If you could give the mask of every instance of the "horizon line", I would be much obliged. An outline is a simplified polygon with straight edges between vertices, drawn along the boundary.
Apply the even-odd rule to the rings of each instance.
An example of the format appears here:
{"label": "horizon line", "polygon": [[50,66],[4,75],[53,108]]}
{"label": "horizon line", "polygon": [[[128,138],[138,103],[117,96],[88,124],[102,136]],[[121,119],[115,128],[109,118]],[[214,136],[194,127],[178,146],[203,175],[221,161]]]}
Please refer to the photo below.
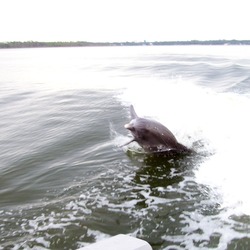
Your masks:
{"label": "horizon line", "polygon": [[122,42],[99,42],[77,41],[53,41],[49,42],[35,41],[18,41],[0,42],[0,49],[23,48],[31,48],[54,47],[86,47],[115,46],[171,46],[175,46],[204,45],[209,45],[213,46],[220,45],[220,46],[225,45],[250,45],[250,40],[239,40],[233,39],[229,40],[225,39],[220,39],[218,40],[197,40],[175,41],[155,41],[153,42],[144,40],[140,42],[128,42],[130,41]]}

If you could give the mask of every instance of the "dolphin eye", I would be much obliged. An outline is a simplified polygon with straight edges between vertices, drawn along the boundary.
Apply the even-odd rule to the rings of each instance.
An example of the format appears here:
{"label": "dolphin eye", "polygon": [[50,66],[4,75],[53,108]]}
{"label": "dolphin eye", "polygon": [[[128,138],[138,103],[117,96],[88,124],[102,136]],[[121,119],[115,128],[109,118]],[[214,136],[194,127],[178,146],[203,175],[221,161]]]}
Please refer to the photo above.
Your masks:
{"label": "dolphin eye", "polygon": [[148,130],[146,129],[141,129],[139,135],[139,136],[142,140],[146,140],[147,138]]}
{"label": "dolphin eye", "polygon": [[141,131],[143,134],[147,134],[148,132],[148,130],[146,129],[141,129]]}

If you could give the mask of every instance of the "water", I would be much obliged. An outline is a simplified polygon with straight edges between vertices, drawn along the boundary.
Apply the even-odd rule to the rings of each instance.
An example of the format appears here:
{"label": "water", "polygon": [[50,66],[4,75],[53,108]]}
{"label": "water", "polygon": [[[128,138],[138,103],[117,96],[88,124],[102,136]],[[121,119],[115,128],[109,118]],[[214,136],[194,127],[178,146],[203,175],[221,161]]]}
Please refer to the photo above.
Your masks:
{"label": "water", "polygon": [[[0,249],[75,249],[119,233],[128,234],[148,241],[154,249],[250,249],[250,243],[249,151],[250,75],[250,55],[248,46],[214,46],[158,47],[53,48],[0,50],[0,105],[1,109],[0,130],[0,235]],[[118,146],[129,140],[129,133],[122,127],[130,120],[128,107],[130,103],[134,105],[138,114],[156,119],[168,127],[181,143],[196,150],[197,155],[175,159],[147,157],[132,151],[139,148],[137,144],[122,148]]]}

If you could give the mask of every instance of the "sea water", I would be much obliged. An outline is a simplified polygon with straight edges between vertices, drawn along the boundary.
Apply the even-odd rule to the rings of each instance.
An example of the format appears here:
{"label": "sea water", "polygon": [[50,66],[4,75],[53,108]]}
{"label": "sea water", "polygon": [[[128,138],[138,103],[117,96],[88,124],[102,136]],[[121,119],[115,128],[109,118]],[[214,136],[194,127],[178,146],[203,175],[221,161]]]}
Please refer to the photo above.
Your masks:
{"label": "sea water", "polygon": [[[148,241],[154,249],[250,249],[250,183],[249,174],[250,160],[249,156],[250,126],[250,55],[248,46],[158,46],[124,47],[47,48],[0,50],[0,153],[0,249],[75,249],[120,233],[131,235]],[[132,103],[138,115],[156,120],[162,123],[174,133],[179,142],[196,151],[194,155],[175,158],[155,158],[136,153],[140,149],[136,143],[121,148],[131,137],[123,125],[130,121],[129,107]]]}

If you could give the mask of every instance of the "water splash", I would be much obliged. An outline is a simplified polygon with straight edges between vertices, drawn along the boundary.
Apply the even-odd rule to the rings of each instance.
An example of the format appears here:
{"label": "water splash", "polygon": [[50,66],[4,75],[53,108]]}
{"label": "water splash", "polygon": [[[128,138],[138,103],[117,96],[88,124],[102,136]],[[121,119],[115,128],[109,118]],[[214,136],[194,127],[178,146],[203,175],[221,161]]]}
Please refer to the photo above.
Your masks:
{"label": "water splash", "polygon": [[[208,188],[208,199],[205,203],[207,207],[216,206],[215,214],[209,215],[205,214],[199,209],[184,212],[181,216],[184,224],[189,225],[183,229],[181,234],[162,236],[165,241],[176,242],[175,247],[183,244],[189,249],[212,247],[211,242],[217,242],[216,249],[224,249],[236,238],[249,237],[249,226],[248,219],[250,215],[250,203],[248,193],[250,189],[248,170],[250,159],[248,155],[248,143],[250,139],[249,129],[250,121],[247,116],[250,112],[250,99],[246,96],[231,92],[223,92],[198,85],[196,80],[188,81],[179,78],[167,80],[140,79],[139,83],[129,86],[119,97],[123,105],[127,106],[132,103],[140,116],[148,116],[161,122],[170,129],[181,143],[190,147],[198,142],[197,152],[206,156],[195,163],[193,180],[199,185]],[[202,201],[198,204],[194,206],[202,207]],[[182,234],[188,234],[184,240]],[[239,219],[246,215],[246,219]],[[183,182],[186,186],[186,177]],[[181,188],[175,191],[185,190]],[[240,229],[240,234],[236,228]]]}

